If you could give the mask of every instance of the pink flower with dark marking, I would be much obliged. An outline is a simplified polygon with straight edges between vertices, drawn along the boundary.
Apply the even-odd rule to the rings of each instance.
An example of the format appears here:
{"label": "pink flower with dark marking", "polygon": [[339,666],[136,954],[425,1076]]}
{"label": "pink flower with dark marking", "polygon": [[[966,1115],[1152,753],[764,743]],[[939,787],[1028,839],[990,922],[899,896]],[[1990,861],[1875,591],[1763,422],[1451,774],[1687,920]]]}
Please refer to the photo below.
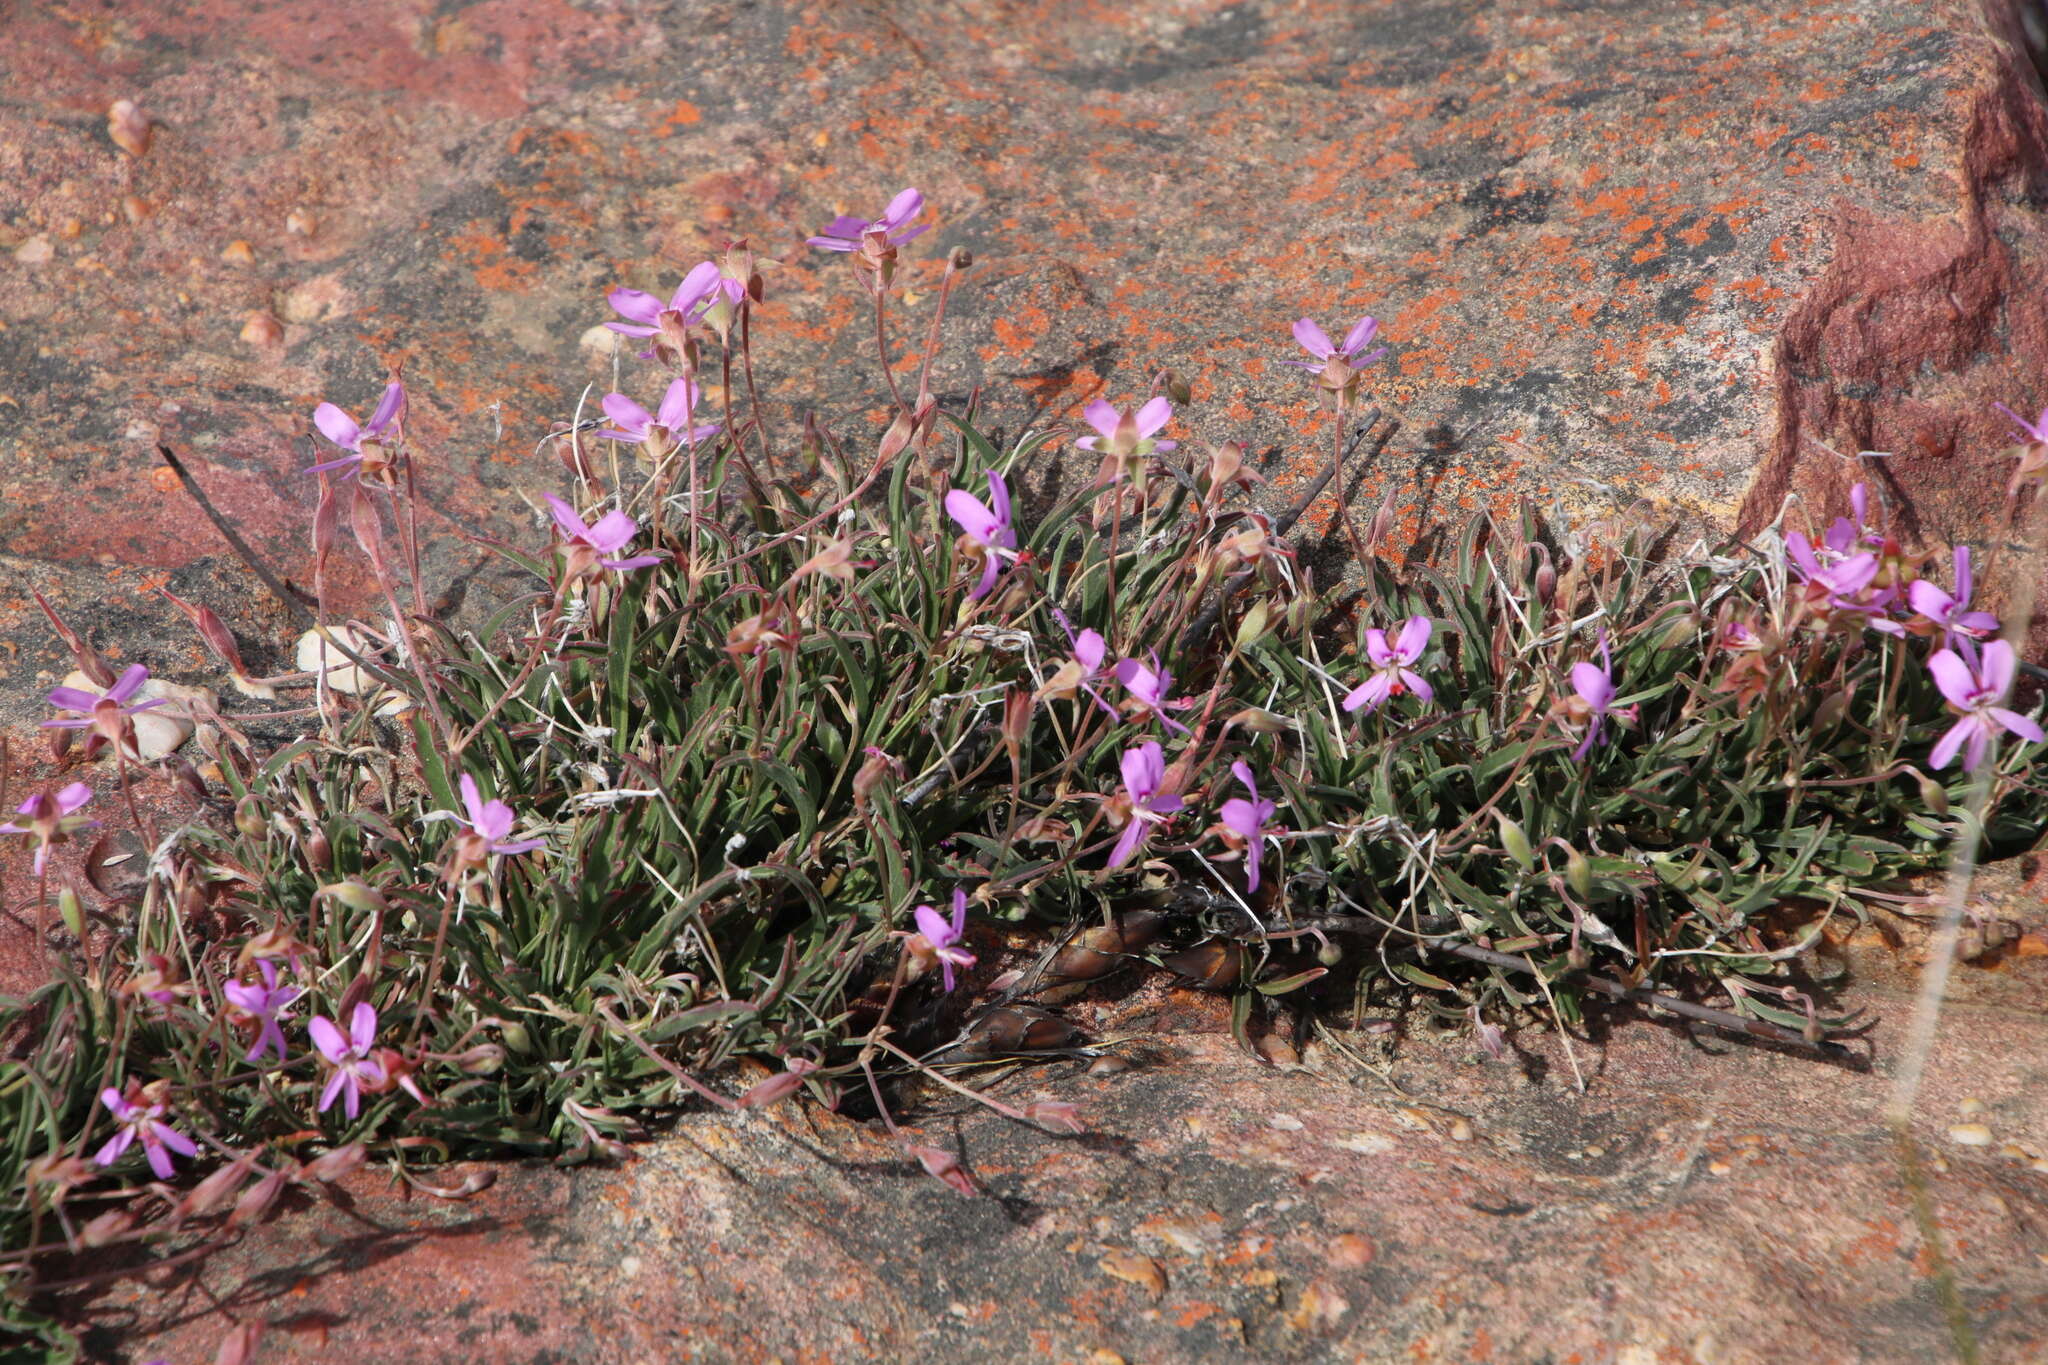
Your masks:
{"label": "pink flower with dark marking", "polygon": [[337,1097],[343,1097],[346,1117],[351,1120],[358,1118],[361,1092],[366,1088],[374,1092],[386,1084],[387,1077],[384,1067],[373,1055],[378,1018],[376,1009],[365,1001],[357,1003],[352,1014],[349,1035],[345,1036],[335,1023],[323,1016],[314,1016],[308,1023],[309,1033],[320,1053],[335,1068],[322,1093],[317,1109],[323,1113],[331,1107]]}
{"label": "pink flower with dark marking", "polygon": [[1565,702],[1565,714],[1571,719],[1586,726],[1585,734],[1571,755],[1573,761],[1582,762],[1595,743],[1606,744],[1605,728],[1610,715],[1633,722],[1638,714],[1637,706],[1617,709],[1612,706],[1618,690],[1613,677],[1613,669],[1607,633],[1603,627],[1599,635],[1600,664],[1582,661],[1573,665],[1570,674],[1575,696]]}
{"label": "pink flower with dark marking", "polygon": [[158,1179],[168,1179],[175,1173],[171,1152],[191,1159],[196,1153],[196,1144],[165,1121],[166,1105],[162,1098],[162,1082],[145,1087],[131,1081],[126,1092],[108,1086],[99,1098],[119,1126],[116,1134],[95,1153],[94,1163],[102,1168],[111,1166],[138,1140],[142,1143],[149,1166]]}
{"label": "pink flower with dark marking", "polygon": [[1985,644],[1980,655],[1965,640],[1963,655],[1944,647],[1928,659],[1928,668],[1944,697],[1961,716],[1936,743],[1928,758],[1933,769],[1943,769],[1961,752],[1966,770],[1978,769],[2001,730],[2033,743],[2042,743],[2045,734],[2038,722],[1998,704],[2011,692],[2019,661],[2011,644],[2001,639]]}
{"label": "pink flower with dark marking", "polygon": [[1799,575],[1807,604],[1825,613],[1853,613],[1866,615],[1868,624],[1886,633],[1903,634],[1903,627],[1884,616],[1885,612],[1898,595],[1896,588],[1872,588],[1882,568],[1878,555],[1866,549],[1848,553],[1854,541],[1839,551],[1825,545],[1818,550],[1803,533],[1794,532],[1786,536],[1786,547],[1794,572]]}
{"label": "pink flower with dark marking", "polygon": [[1151,666],[1127,657],[1116,665],[1114,673],[1127,692],[1127,706],[1137,715],[1151,715],[1171,731],[1187,734],[1187,728],[1166,714],[1168,708],[1185,709],[1192,701],[1170,699],[1172,676],[1159,662],[1155,654]]}
{"label": "pink flower with dark marking", "polygon": [[979,548],[984,560],[981,578],[970,599],[979,599],[991,591],[1004,559],[1016,559],[1017,537],[1012,523],[1011,500],[1005,482],[997,472],[989,471],[987,475],[991,501],[986,505],[962,489],[951,489],[943,500],[946,512],[962,529],[964,539]]}
{"label": "pink flower with dark marking", "polygon": [[1434,701],[1433,687],[1413,669],[1427,648],[1433,629],[1430,619],[1419,615],[1406,619],[1393,643],[1389,643],[1383,630],[1373,627],[1366,631],[1365,648],[1367,659],[1375,668],[1375,673],[1343,699],[1343,707],[1348,713],[1364,709],[1369,713],[1391,698],[1411,693],[1426,705]]}
{"label": "pink flower with dark marking", "polygon": [[257,1039],[245,1056],[245,1062],[256,1063],[273,1048],[280,1063],[288,1059],[288,1048],[280,1023],[289,1007],[304,992],[298,987],[278,987],[278,969],[273,961],[259,958],[256,964],[262,979],[260,983],[232,981],[223,986],[223,992],[230,1004],[258,1025]]}
{"label": "pink flower with dark marking", "polygon": [[897,247],[929,230],[930,225],[908,226],[924,209],[924,196],[916,188],[906,188],[892,200],[881,217],[873,220],[864,220],[848,215],[837,216],[820,234],[807,239],[807,244],[822,250],[844,253],[863,251],[873,255]]}
{"label": "pink flower with dark marking", "polygon": [[678,442],[701,443],[721,431],[720,423],[692,424],[694,411],[701,399],[701,392],[689,378],[677,377],[668,387],[656,412],[652,414],[624,395],[612,393],[601,399],[601,406],[614,425],[597,431],[598,437],[646,446],[651,457],[658,458],[673,448]]}
{"label": "pink flower with dark marking", "polygon": [[1172,419],[1173,407],[1165,396],[1155,396],[1131,413],[1123,413],[1100,399],[1091,401],[1083,410],[1083,418],[1098,434],[1076,438],[1077,447],[1114,457],[1134,457],[1175,450],[1177,442],[1155,436]]}
{"label": "pink flower with dark marking", "polygon": [[1157,742],[1149,741],[1126,750],[1120,761],[1124,792],[1112,805],[1112,810],[1122,806],[1125,823],[1122,834],[1113,849],[1107,867],[1117,868],[1128,862],[1150,836],[1153,829],[1183,807],[1183,801],[1178,795],[1162,791],[1165,775],[1164,751]]}
{"label": "pink flower with dark marking", "polygon": [[915,907],[914,917],[919,933],[941,965],[945,990],[949,992],[955,988],[954,967],[971,968],[976,964],[977,956],[958,945],[963,941],[968,900],[964,889],[956,887],[953,894],[951,923],[928,904]]}
{"label": "pink flower with dark marking", "polygon": [[1220,822],[1227,842],[1242,847],[1245,855],[1248,891],[1257,891],[1260,881],[1261,846],[1269,831],[1267,827],[1278,809],[1275,802],[1260,799],[1250,766],[1241,760],[1232,763],[1231,771],[1250,793],[1249,799],[1233,798],[1224,802],[1219,810]]}
{"label": "pink flower with dark marking", "polygon": [[31,796],[17,807],[17,819],[0,826],[0,834],[28,835],[37,841],[32,870],[38,878],[44,874],[50,847],[82,829],[97,827],[99,822],[75,814],[93,798],[92,790],[83,783],[72,783],[54,793],[41,792]]}
{"label": "pink flower with dark marking", "polygon": [[1925,579],[1915,580],[1907,589],[1908,601],[1914,611],[1931,629],[1940,631],[1946,644],[1953,645],[1959,635],[1981,641],[1996,635],[2000,627],[1998,619],[1987,612],[1968,610],[1973,588],[1970,553],[1967,547],[1956,547],[1953,553],[1956,589],[1953,596]]}
{"label": "pink flower with dark marking", "polygon": [[43,728],[89,729],[113,743],[124,743],[133,733],[127,717],[165,704],[161,698],[137,702],[129,701],[149,678],[145,665],[137,664],[128,667],[116,681],[101,694],[67,686],[54,687],[47,695],[48,703],[76,715],[40,722]]}
{"label": "pink flower with dark marking", "polygon": [[606,513],[594,526],[587,525],[571,505],[551,493],[545,496],[557,528],[561,531],[568,560],[567,575],[572,579],[593,572],[599,567],[617,572],[625,572],[663,562],[666,553],[655,551],[635,556],[619,557],[619,552],[627,548],[638,533],[638,523],[625,513],[615,509]]}
{"label": "pink flower with dark marking", "polygon": [[375,469],[385,462],[385,433],[396,425],[401,426],[406,397],[402,383],[393,379],[366,425],[359,426],[349,414],[332,403],[322,402],[313,413],[314,424],[328,440],[348,453],[340,458],[323,462],[307,468],[307,474],[346,468],[352,473],[367,463]]}
{"label": "pink flower with dark marking", "polygon": [[516,855],[546,846],[545,839],[509,840],[517,816],[511,807],[499,799],[483,800],[478,785],[470,774],[464,772],[459,779],[459,789],[468,818],[456,817],[468,834],[480,843],[479,855],[489,853]]}

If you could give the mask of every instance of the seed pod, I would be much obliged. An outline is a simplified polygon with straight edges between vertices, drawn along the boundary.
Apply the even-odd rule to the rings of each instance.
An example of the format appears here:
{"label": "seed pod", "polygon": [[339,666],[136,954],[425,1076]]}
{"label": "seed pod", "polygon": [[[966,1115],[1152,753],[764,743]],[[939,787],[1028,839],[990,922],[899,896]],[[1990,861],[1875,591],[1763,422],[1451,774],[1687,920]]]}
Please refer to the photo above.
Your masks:
{"label": "seed pod", "polygon": [[331,844],[322,830],[315,828],[306,835],[304,842],[307,863],[310,869],[317,873],[325,873],[331,869],[333,860]]}
{"label": "seed pod", "polygon": [[91,1220],[80,1229],[80,1242],[89,1249],[107,1245],[119,1239],[132,1229],[137,1221],[136,1215],[125,1209],[114,1209]]}
{"label": "seed pod", "polygon": [[353,1142],[323,1154],[305,1165],[299,1173],[301,1179],[327,1183],[338,1180],[362,1166],[367,1158],[367,1150],[361,1142]]}
{"label": "seed pod", "polygon": [[1344,955],[1341,945],[1333,940],[1325,940],[1318,948],[1315,956],[1319,964],[1328,967],[1334,967],[1343,961]]}
{"label": "seed pod", "polygon": [[1920,795],[1924,805],[1935,814],[1945,816],[1950,812],[1950,802],[1945,788],[1924,774],[1919,774],[1918,781]]}
{"label": "seed pod", "polygon": [[60,917],[67,930],[76,938],[83,940],[85,936],[85,919],[81,899],[74,888],[65,885],[57,894],[57,903]]}
{"label": "seed pod", "polygon": [[1091,927],[1077,934],[1053,960],[1048,969],[1048,978],[1059,981],[1085,981],[1097,979],[1125,964],[1129,955],[1140,952],[1157,938],[1165,922],[1165,915],[1150,911],[1131,911],[1121,915],[1111,925]]}
{"label": "seed pod", "polygon": [[458,1069],[469,1075],[490,1075],[501,1069],[506,1057],[506,1049],[498,1044],[484,1043],[472,1047],[457,1055],[455,1061]]}
{"label": "seed pod", "polygon": [[968,1056],[992,1056],[1062,1048],[1070,1045],[1080,1037],[1079,1030],[1067,1021],[1044,1010],[1029,1006],[1002,1006],[988,1010],[970,1025],[968,1038],[961,1044],[961,1051]]}
{"label": "seed pod", "polygon": [[1239,945],[1220,939],[1211,939],[1187,949],[1161,957],[1162,964],[1182,977],[1189,984],[1201,989],[1222,991],[1234,987],[1243,975],[1244,953]]}
{"label": "seed pod", "polygon": [[523,1024],[516,1021],[500,1019],[496,1021],[499,1032],[505,1043],[512,1051],[523,1056],[532,1054],[533,1046],[529,1032]]}
{"label": "seed pod", "polygon": [[180,1201],[179,1211],[182,1216],[202,1215],[210,1212],[240,1188],[250,1173],[250,1164],[245,1156],[228,1163],[205,1178]]}

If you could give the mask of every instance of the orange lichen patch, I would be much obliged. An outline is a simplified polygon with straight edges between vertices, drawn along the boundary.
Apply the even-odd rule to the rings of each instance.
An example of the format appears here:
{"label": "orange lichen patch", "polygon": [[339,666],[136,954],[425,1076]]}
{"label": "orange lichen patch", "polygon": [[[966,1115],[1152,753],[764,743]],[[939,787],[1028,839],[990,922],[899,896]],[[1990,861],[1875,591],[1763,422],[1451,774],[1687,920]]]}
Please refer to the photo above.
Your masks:
{"label": "orange lichen patch", "polygon": [[451,236],[449,243],[453,253],[468,265],[478,287],[488,292],[528,292],[535,286],[538,266],[511,253],[508,243],[481,221],[476,221],[468,230]]}

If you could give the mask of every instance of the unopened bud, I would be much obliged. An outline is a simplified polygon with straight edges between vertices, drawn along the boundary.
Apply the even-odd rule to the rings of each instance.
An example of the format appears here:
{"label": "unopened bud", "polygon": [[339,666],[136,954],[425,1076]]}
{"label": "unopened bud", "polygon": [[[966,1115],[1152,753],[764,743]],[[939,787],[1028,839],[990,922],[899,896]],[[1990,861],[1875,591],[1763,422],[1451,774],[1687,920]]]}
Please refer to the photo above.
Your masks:
{"label": "unopened bud", "polygon": [[287,1171],[277,1170],[269,1173],[241,1194],[227,1220],[227,1227],[240,1228],[258,1221],[264,1217],[278,1198],[287,1183]]}
{"label": "unopened bud", "polygon": [[1525,872],[1533,871],[1535,864],[1534,854],[1526,834],[1519,824],[1497,810],[1495,815],[1503,848]]}
{"label": "unopened bud", "polygon": [[1029,734],[1036,700],[1030,688],[1013,687],[1006,696],[1001,736],[1014,758]]}
{"label": "unopened bud", "polygon": [[367,1159],[367,1150],[361,1142],[352,1142],[322,1155],[307,1163],[300,1172],[300,1178],[329,1184],[361,1167]]}
{"label": "unopened bud", "polygon": [[239,1189],[250,1174],[250,1167],[246,1158],[238,1158],[210,1174],[189,1192],[181,1202],[180,1211],[189,1216],[209,1213]]}
{"label": "unopened bud", "polygon": [[1582,901],[1590,898],[1592,884],[1590,864],[1583,854],[1573,848],[1567,858],[1565,873],[1568,884]]}
{"label": "unopened bud", "polygon": [[325,898],[337,901],[350,909],[363,914],[387,909],[386,901],[377,890],[357,880],[352,879],[323,886],[316,892],[316,899]]}
{"label": "unopened bud", "polygon": [[308,833],[303,842],[308,866],[314,871],[323,873],[331,869],[333,860],[331,844],[323,832],[316,828]]}
{"label": "unopened bud", "polygon": [[455,1062],[459,1070],[469,1075],[492,1075],[502,1068],[506,1057],[506,1049],[498,1044],[484,1043],[472,1047],[457,1055]]}
{"label": "unopened bud", "polygon": [[1946,816],[1950,810],[1950,804],[1946,788],[1924,774],[1920,774],[1917,779],[1921,798],[1927,809],[1937,815]]}
{"label": "unopened bud", "polygon": [[263,835],[267,826],[261,805],[252,794],[240,799],[235,808],[233,818],[236,829],[244,836],[253,839]]}
{"label": "unopened bud", "polygon": [[1286,717],[1261,708],[1247,707],[1233,714],[1226,721],[1226,726],[1267,734],[1280,733],[1294,729],[1293,723]]}
{"label": "unopened bud", "polygon": [[1538,601],[1545,607],[1550,606],[1554,600],[1557,583],[1557,575],[1553,566],[1547,561],[1538,566],[1535,577],[1535,590]]}
{"label": "unopened bud", "polygon": [[1242,651],[1265,634],[1271,622],[1272,612],[1269,602],[1260,599],[1242,618],[1235,636],[1235,649]]}
{"label": "unopened bud", "polygon": [[964,247],[956,246],[950,252],[948,258],[948,268],[954,270],[964,270],[971,267],[974,262],[973,254]]}
{"label": "unopened bud", "polygon": [[85,920],[82,901],[74,888],[67,886],[59,890],[56,898],[60,917],[67,930],[76,938],[83,940],[85,936]]}
{"label": "unopened bud", "polygon": [[114,1209],[87,1222],[80,1230],[80,1240],[85,1247],[94,1248],[108,1245],[120,1239],[134,1227],[137,1221],[136,1215],[124,1209]]}
{"label": "unopened bud", "polygon": [[1072,1135],[1078,1135],[1086,1131],[1086,1126],[1080,1119],[1075,1105],[1070,1102],[1045,1100],[1028,1102],[1022,1106],[1022,1111],[1028,1120],[1050,1131]]}
{"label": "unopened bud", "polygon": [[1326,939],[1319,946],[1315,955],[1318,962],[1325,967],[1335,967],[1343,961],[1344,955],[1342,947],[1335,941]]}
{"label": "unopened bud", "polygon": [[506,1045],[513,1052],[523,1056],[532,1054],[533,1048],[530,1034],[525,1025],[516,1021],[502,1019],[497,1021],[500,1034]]}

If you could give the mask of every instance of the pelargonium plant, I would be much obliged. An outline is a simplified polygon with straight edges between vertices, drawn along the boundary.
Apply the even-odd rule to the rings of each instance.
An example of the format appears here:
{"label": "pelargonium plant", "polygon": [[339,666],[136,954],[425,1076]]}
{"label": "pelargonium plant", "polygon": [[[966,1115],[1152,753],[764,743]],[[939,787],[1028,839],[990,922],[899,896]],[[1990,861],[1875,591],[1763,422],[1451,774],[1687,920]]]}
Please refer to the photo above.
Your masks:
{"label": "pelargonium plant", "polygon": [[[946,309],[971,262],[915,260],[925,201],[907,189],[876,219],[841,218],[812,240],[821,263],[848,257],[869,305],[889,411],[882,430],[782,422],[756,400],[749,347],[763,286],[743,243],[693,268],[669,299],[614,290],[615,329],[654,342],[629,388],[668,395],[656,413],[607,399],[605,438],[640,445],[644,460],[599,459],[586,422],[544,434],[559,458],[527,470],[548,534],[497,547],[524,586],[461,629],[434,616],[424,572],[397,384],[362,428],[329,403],[315,422],[368,478],[321,484],[313,538],[324,561],[345,515],[389,619],[351,621],[322,585],[319,622],[376,692],[304,684],[299,737],[267,750],[229,715],[204,728],[171,813],[122,804],[145,849],[129,910],[85,902],[62,874],[85,799],[76,785],[30,799],[0,833],[30,839],[58,876],[35,891],[52,978],[0,1011],[0,1031],[24,1040],[0,1079],[1,1255],[21,1323],[43,1258],[92,1246],[165,1247],[368,1159],[409,1180],[425,1162],[492,1154],[600,1161],[674,1109],[847,1100],[901,1139],[906,1159],[969,1191],[960,1162],[894,1119],[898,1079],[933,1074],[1021,1120],[1072,1131],[1083,1115],[1019,1108],[944,1074],[964,1060],[1075,1045],[1079,1021],[1008,1004],[1047,990],[1062,941],[1116,935],[1099,971],[1169,961],[1232,998],[1239,1033],[1391,987],[1457,1026],[1571,1025],[1607,986],[1797,1047],[1840,1048],[1841,1024],[1786,966],[1788,914],[1825,925],[1889,913],[1910,873],[1940,865],[1967,829],[1996,854],[2036,841],[2045,809],[2035,702],[2017,692],[2019,626],[1972,606],[1969,559],[1903,549],[1861,511],[1836,528],[1654,554],[1649,526],[1576,554],[1525,506],[1476,515],[1433,564],[1393,562],[1353,541],[1343,583],[1323,585],[1292,540],[1306,504],[1267,506],[1238,446],[1190,456],[1162,434],[1177,414],[1163,391],[995,444],[929,386]],[[1311,322],[1294,327],[1349,426],[1377,329],[1368,319],[1336,346]],[[53,692],[51,722],[124,738],[140,672],[101,692]],[[930,309],[927,349],[907,365],[888,339],[889,307]]]}

